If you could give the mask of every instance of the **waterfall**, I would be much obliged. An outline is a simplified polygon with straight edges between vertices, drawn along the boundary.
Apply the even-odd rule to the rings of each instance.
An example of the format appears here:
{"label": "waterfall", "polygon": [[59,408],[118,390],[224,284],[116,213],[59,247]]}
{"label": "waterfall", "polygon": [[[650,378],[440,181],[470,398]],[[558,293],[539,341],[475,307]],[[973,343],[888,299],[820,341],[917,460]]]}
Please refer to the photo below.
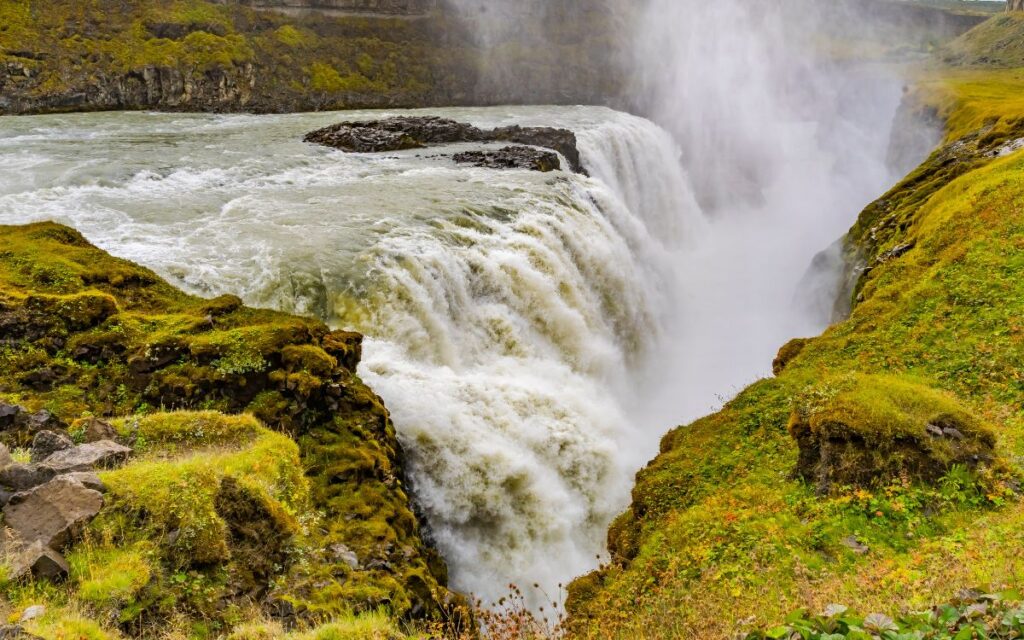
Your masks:
{"label": "waterfall", "polygon": [[381,156],[349,155],[301,144],[302,133],[337,119],[337,115],[255,116],[96,115],[25,119],[0,142],[0,160],[33,178],[0,181],[0,222],[56,219],[74,225],[100,246],[153,268],[191,291],[209,295],[232,292],[252,304],[317,315],[335,325],[361,329],[367,336],[360,373],[387,402],[407,454],[414,493],[449,567],[454,587],[496,601],[510,584],[539,585],[554,599],[560,583],[595,567],[609,521],[627,505],[634,471],[652,454],[667,424],[644,420],[632,407],[644,403],[647,386],[637,382],[674,332],[679,256],[707,233],[672,136],[647,120],[599,107],[442,110],[443,114],[488,127],[517,123],[565,126],[577,132],[581,154],[591,176],[460,168],[438,153],[413,151]]}
{"label": "waterfall", "polygon": [[365,326],[374,338],[367,344],[363,375],[387,401],[409,456],[413,489],[452,572],[455,586],[492,600],[502,596],[508,584],[540,584],[554,598],[558,584],[590,569],[603,551],[606,525],[627,504],[632,472],[653,450],[653,433],[623,409],[637,398],[634,378],[664,339],[673,275],[671,257],[704,223],[678,161],[678,150],[664,131],[639,118],[623,116],[579,134],[582,157],[595,178],[567,177],[553,179],[554,192],[540,201],[528,192],[510,192],[489,207],[416,236],[402,236],[380,244],[375,253],[373,312]]}

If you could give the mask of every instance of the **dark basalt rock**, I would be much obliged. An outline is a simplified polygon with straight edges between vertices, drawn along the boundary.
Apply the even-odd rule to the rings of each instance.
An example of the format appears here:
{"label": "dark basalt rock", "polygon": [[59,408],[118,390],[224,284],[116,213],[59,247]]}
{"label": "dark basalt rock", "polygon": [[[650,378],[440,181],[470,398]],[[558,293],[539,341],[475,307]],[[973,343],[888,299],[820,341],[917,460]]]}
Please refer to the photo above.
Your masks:
{"label": "dark basalt rock", "polygon": [[[480,142],[507,142],[550,149],[565,157],[572,171],[585,174],[577,144],[576,134],[569,130],[544,127],[527,128],[515,126],[484,130],[468,124],[433,116],[400,116],[386,119],[364,122],[344,122],[309,133],[303,138],[306,142],[319,144],[352,153],[374,153],[423,148],[431,145]],[[560,168],[556,156],[554,164],[539,151],[522,146],[512,146],[497,152],[475,151],[456,154],[455,161],[493,168],[523,168],[540,171],[550,171]]]}
{"label": "dark basalt rock", "polygon": [[37,463],[41,462],[56,452],[72,448],[76,445],[67,435],[51,431],[40,431],[35,436],[32,443],[31,455],[30,459],[32,463]]}
{"label": "dark basalt rock", "polygon": [[512,146],[493,151],[470,151],[457,154],[452,157],[457,164],[470,164],[474,166],[493,169],[523,169],[542,172],[548,172],[560,169],[560,161],[558,155],[553,152],[526,146]]}
{"label": "dark basalt rock", "polygon": [[492,140],[513,142],[518,144],[549,148],[559,153],[566,158],[573,172],[585,174],[577,144],[576,135],[570,130],[546,127],[537,127],[525,128],[518,126],[512,126],[503,128],[494,129],[489,135]]}
{"label": "dark basalt rock", "polygon": [[309,133],[303,138],[307,142],[316,143],[350,152],[366,153],[395,151],[425,147],[429,145],[481,141],[485,139],[484,132],[474,126],[434,116],[416,117],[403,116],[366,122],[344,122]]}

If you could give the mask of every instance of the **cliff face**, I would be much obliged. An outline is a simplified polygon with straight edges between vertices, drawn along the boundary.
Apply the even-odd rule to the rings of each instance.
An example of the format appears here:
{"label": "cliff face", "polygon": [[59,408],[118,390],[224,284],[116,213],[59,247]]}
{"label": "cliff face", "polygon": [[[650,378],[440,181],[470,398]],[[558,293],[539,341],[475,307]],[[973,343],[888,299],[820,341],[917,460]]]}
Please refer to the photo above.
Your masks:
{"label": "cliff face", "polygon": [[[615,51],[607,22],[598,10],[577,14],[570,0],[558,15],[575,17],[557,22],[558,39],[548,38],[552,24],[535,24],[536,34],[520,30],[512,35],[532,42],[528,48],[511,42],[485,42],[452,10],[433,10],[433,2],[410,0],[269,0],[217,3],[200,0],[99,0],[95,2],[16,0],[0,4],[0,114],[151,108],[171,110],[277,112],[350,108],[439,106],[520,102],[543,103],[593,103],[615,94],[621,84],[612,70]],[[501,82],[482,82],[484,78],[502,78]]]}
{"label": "cliff face", "polygon": [[311,11],[326,13],[343,13],[404,16],[423,16],[438,8],[439,0],[212,0],[220,4],[237,4],[257,9]]}

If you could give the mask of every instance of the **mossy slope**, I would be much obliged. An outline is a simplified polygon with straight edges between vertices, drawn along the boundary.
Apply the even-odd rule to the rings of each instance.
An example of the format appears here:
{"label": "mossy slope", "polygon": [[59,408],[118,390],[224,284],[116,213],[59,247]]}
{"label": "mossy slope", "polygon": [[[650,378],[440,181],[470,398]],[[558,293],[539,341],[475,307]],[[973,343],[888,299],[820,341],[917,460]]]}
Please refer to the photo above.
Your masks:
{"label": "mossy slope", "polygon": [[[243,602],[291,623],[323,622],[348,611],[388,610],[397,617],[443,619],[456,599],[446,590],[444,565],[424,541],[404,487],[400,448],[385,407],[354,373],[362,348],[359,334],[332,332],[320,322],[244,307],[237,298],[199,299],[176,290],[150,271],[103,253],[70,228],[46,223],[0,229],[0,398],[36,409],[44,408],[68,422],[87,416],[113,417],[125,440],[133,443],[141,456],[129,466],[107,473],[108,507],[95,523],[95,549],[127,567],[111,594],[87,581],[77,583],[86,613],[105,610],[126,630],[137,634],[181,615],[224,629]],[[24,446],[28,435],[8,431],[3,437],[12,446]],[[184,585],[204,593],[201,599],[180,597]]]}
{"label": "mossy slope", "polygon": [[[728,638],[754,628],[776,625],[801,606],[818,613],[834,602],[862,611],[895,614],[947,602],[962,588],[1018,588],[1024,571],[1024,507],[1016,496],[1024,436],[1024,155],[1012,143],[1024,135],[1024,109],[1019,71],[932,72],[912,95],[920,110],[949,122],[947,142],[919,169],[864,212],[847,239],[848,256],[856,266],[851,315],[822,335],[783,352],[775,377],[755,383],[717,413],[666,435],[659,456],[638,474],[631,509],[617,519],[608,534],[612,561],[599,571],[574,581],[569,590],[570,629],[577,638]],[[832,470],[847,471],[838,482],[804,482],[800,469],[814,469],[821,459],[801,459],[809,451],[823,456],[822,442],[831,447]],[[959,455],[930,439],[945,415],[976,448]],[[813,431],[819,439],[802,448],[795,438]],[[995,443],[992,460],[983,450]]]}

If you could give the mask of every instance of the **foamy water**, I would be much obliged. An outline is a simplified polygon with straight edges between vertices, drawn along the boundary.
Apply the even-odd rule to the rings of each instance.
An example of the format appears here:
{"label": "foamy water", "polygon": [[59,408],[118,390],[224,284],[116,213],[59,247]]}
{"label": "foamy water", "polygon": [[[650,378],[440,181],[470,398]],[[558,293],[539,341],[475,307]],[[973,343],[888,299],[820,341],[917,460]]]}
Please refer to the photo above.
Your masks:
{"label": "foamy water", "polygon": [[[593,177],[458,167],[442,156],[462,146],[370,156],[350,155],[301,143],[302,133],[339,119],[339,115],[237,116],[102,114],[0,120],[0,223],[53,219],[76,227],[106,250],[156,269],[179,286],[202,295],[237,293],[248,302],[321,317],[334,325],[357,328],[368,335],[361,375],[386,399],[408,453],[414,490],[457,587],[491,599],[500,596],[508,583],[555,585],[591,568],[602,551],[606,524],[627,504],[632,472],[648,457],[665,425],[643,424],[626,409],[638,398],[636,376],[665,335],[676,274],[672,257],[704,227],[670,137],[646,120],[601,108],[498,108],[438,112],[487,127],[514,123],[572,127],[578,133],[583,157]],[[382,115],[353,113],[346,119]]]}

